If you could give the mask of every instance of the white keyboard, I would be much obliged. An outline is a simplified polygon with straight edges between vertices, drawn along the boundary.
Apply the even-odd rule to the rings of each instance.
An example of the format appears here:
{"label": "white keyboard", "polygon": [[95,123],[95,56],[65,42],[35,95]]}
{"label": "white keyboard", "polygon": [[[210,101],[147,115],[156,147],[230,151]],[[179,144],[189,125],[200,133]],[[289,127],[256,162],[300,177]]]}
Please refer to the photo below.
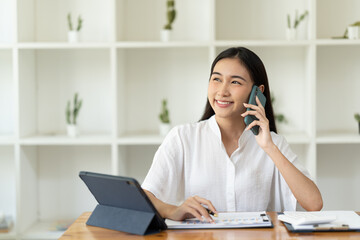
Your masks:
{"label": "white keyboard", "polygon": [[317,214],[309,212],[284,212],[284,214],[278,215],[278,219],[284,222],[291,223],[289,224],[296,225],[310,225],[328,223],[333,221],[336,220],[336,216],[329,216],[321,215],[321,212],[316,212],[320,214]]}

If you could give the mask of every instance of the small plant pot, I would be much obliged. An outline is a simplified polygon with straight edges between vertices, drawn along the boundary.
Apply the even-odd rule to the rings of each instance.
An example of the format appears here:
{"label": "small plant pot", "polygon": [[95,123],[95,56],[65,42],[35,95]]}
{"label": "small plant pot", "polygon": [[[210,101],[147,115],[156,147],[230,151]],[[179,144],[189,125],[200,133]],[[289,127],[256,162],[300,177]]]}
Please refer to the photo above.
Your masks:
{"label": "small plant pot", "polygon": [[162,29],[160,33],[160,35],[161,41],[166,42],[168,42],[170,39],[171,34],[171,30],[166,29]]}
{"label": "small plant pot", "polygon": [[166,136],[170,130],[171,128],[171,127],[170,123],[160,123],[159,126],[159,132],[161,136]]}
{"label": "small plant pot", "polygon": [[77,137],[79,134],[79,130],[77,125],[76,125],[71,124],[67,125],[67,133],[69,137]]}
{"label": "small plant pot", "polygon": [[359,27],[357,26],[348,26],[347,31],[348,29],[348,39],[353,39],[351,40],[358,39],[359,39]]}
{"label": "small plant pot", "polygon": [[296,40],[297,38],[297,30],[294,28],[287,28],[286,31],[286,39],[289,40]]}
{"label": "small plant pot", "polygon": [[74,43],[79,42],[79,32],[77,31],[69,31],[68,34],[68,42],[70,43]]}

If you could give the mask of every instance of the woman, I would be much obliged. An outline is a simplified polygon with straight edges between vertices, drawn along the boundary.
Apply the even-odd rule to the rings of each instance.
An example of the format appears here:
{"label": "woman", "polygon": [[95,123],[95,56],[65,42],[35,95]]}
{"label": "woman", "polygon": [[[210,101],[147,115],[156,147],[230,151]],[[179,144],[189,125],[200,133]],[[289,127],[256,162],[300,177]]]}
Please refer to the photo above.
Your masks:
{"label": "woman", "polygon": [[[263,63],[255,53],[243,47],[227,49],[218,55],[212,64],[208,90],[208,99],[204,114],[200,122],[178,126],[172,129],[156,153],[152,165],[142,186],[162,217],[174,220],[181,220],[194,217],[202,221],[213,222],[206,208],[214,212],[223,211],[295,211],[298,204],[307,211],[321,210],[322,206],[322,197],[317,187],[309,177],[308,172],[302,167],[286,141],[282,136],[276,134],[276,129],[272,107],[267,76]],[[258,86],[267,99],[265,109],[256,96],[257,106],[247,104],[253,84]],[[243,119],[248,115],[253,115],[258,119],[246,127]],[[254,135],[250,129],[256,125],[260,127],[258,135]],[[248,107],[252,111],[245,111]]]}

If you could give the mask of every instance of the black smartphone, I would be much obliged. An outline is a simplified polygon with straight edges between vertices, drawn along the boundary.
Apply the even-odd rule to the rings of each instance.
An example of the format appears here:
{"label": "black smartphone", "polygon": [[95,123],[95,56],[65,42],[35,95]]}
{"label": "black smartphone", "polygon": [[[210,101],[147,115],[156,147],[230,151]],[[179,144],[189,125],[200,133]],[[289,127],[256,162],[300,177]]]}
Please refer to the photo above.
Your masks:
{"label": "black smartphone", "polygon": [[[258,86],[254,85],[253,84],[252,90],[250,94],[249,101],[248,103],[257,106],[256,99],[256,97],[257,95],[263,107],[265,107],[266,99],[266,98]],[[255,116],[251,115],[247,115],[244,120],[246,125],[247,126],[253,122],[254,120],[258,120]],[[252,134],[258,135],[259,131],[259,126],[255,126],[251,128],[251,131],[254,133]],[[251,108],[247,108],[247,111],[251,111],[252,110]]]}

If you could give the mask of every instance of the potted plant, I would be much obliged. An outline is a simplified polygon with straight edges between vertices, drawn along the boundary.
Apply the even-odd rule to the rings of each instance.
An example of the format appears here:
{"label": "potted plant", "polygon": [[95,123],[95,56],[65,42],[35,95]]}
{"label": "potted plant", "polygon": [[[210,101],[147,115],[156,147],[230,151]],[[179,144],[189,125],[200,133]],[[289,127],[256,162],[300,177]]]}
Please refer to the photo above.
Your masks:
{"label": "potted plant", "polygon": [[73,28],[72,20],[71,17],[71,13],[68,13],[67,17],[69,30],[68,35],[68,41],[72,43],[74,42],[78,42],[79,40],[79,32],[81,29],[83,24],[83,20],[79,14],[78,21],[78,23],[76,29]]}
{"label": "potted plant", "polygon": [[168,100],[164,99],[162,101],[162,107],[161,111],[159,115],[160,123],[159,128],[160,134],[161,136],[165,136],[169,131],[171,127],[170,123],[169,112],[167,106],[167,101]]}
{"label": "potted plant", "polygon": [[287,15],[287,25],[286,36],[287,40],[293,40],[297,38],[297,27],[299,26],[300,22],[302,22],[308,14],[308,13],[307,9],[302,15],[298,16],[298,12],[296,9],[296,13],[295,18],[293,24],[291,24],[291,21],[290,14]]}
{"label": "potted plant", "polygon": [[175,19],[176,15],[175,4],[175,0],[167,0],[167,23],[163,28],[161,32],[161,40],[164,41],[169,41],[170,37],[170,34],[172,30],[172,25]]}
{"label": "potted plant", "polygon": [[358,122],[359,133],[360,135],[360,114],[356,113],[354,116],[357,122]]}
{"label": "potted plant", "polygon": [[78,97],[78,93],[75,93],[73,101],[73,108],[71,108],[71,104],[70,100],[68,101],[66,109],[66,114],[67,128],[67,132],[68,136],[73,137],[74,137],[78,136],[79,132],[77,124],[77,118],[81,108],[82,104],[82,100],[79,100]]}
{"label": "potted plant", "polygon": [[359,32],[360,22],[356,22],[352,24],[347,27],[347,38],[350,39],[359,39]]}
{"label": "potted plant", "polygon": [[[278,130],[281,129],[281,124],[285,124],[289,122],[288,121],[284,114],[280,113],[278,114],[274,113],[275,122],[276,122]],[[275,102],[275,97],[273,93],[271,93],[271,101],[274,106],[276,104],[274,104]]]}

